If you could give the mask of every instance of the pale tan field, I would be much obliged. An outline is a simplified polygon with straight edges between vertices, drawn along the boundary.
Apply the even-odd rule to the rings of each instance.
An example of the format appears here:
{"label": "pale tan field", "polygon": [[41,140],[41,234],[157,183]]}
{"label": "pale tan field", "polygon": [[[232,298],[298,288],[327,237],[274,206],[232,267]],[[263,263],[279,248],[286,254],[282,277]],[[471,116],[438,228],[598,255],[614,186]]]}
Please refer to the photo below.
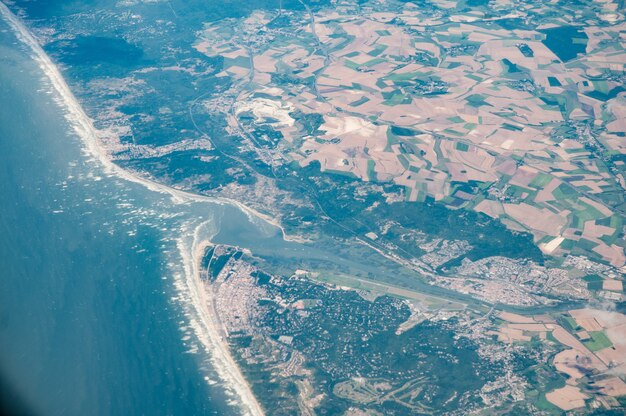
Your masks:
{"label": "pale tan field", "polygon": [[570,410],[585,406],[585,401],[589,396],[581,392],[579,388],[571,385],[567,385],[562,388],[558,389],[546,394],[547,400],[564,410]]}
{"label": "pale tan field", "polygon": [[502,319],[512,323],[526,323],[531,324],[536,323],[535,319],[532,317],[519,315],[514,313],[508,312],[501,312],[497,315]]}
{"label": "pale tan field", "polygon": [[[300,112],[322,114],[324,121],[320,137],[304,136],[297,127],[273,126],[285,136],[284,157],[305,166],[318,160],[323,171],[345,171],[365,181],[388,181],[404,187],[407,200],[418,201],[430,197],[447,204],[472,209],[498,219],[511,228],[530,232],[541,249],[548,255],[568,254],[568,248],[584,240],[587,253],[620,268],[626,264],[624,249],[611,238],[619,231],[614,224],[598,223],[616,214],[598,197],[606,191],[625,192],[626,180],[621,176],[613,177],[582,143],[589,134],[581,130],[578,137],[559,137],[558,123],[589,121],[598,129],[597,140],[613,152],[626,153],[626,143],[620,135],[626,132],[626,105],[621,94],[604,102],[588,94],[597,87],[589,80],[608,71],[624,71],[625,49],[613,40],[626,25],[585,27],[588,40],[586,55],[579,57],[576,65],[564,63],[541,41],[543,35],[535,31],[475,25],[481,14],[471,11],[454,15],[458,24],[444,24],[443,20],[426,14],[409,2],[399,12],[363,11],[356,15],[339,8],[315,13],[315,32],[307,22],[292,35],[252,50],[253,74],[246,64],[249,54],[231,28],[207,25],[195,46],[197,50],[211,56],[221,55],[231,59],[223,74],[239,79],[247,90],[260,91],[270,85],[282,91],[276,95]],[[544,102],[536,93],[537,89],[558,98],[570,94],[568,109]],[[312,83],[313,87],[272,82],[275,74],[285,74]],[[490,192],[455,192],[454,182],[483,184]],[[447,49],[458,47],[461,36],[479,46],[471,53],[446,53]],[[255,30],[270,17],[259,12],[247,19],[243,31]],[[391,130],[393,126],[410,128],[415,134],[397,135]],[[329,52],[327,57],[311,46],[319,42]],[[620,85],[614,80],[601,87],[607,91]],[[522,54],[521,43],[532,51],[533,57]],[[431,60],[430,64],[412,58],[421,54]],[[455,3],[442,1],[447,8]],[[608,19],[612,12],[597,18]],[[252,75],[252,84],[243,84]],[[515,197],[504,196],[513,190]],[[532,84],[519,83],[523,78]]]}

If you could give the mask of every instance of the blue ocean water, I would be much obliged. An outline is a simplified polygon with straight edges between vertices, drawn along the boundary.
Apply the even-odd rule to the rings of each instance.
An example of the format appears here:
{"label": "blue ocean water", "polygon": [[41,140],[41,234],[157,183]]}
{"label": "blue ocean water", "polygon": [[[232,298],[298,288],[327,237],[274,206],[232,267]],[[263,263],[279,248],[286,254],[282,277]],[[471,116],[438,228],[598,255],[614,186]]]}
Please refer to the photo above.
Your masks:
{"label": "blue ocean water", "polygon": [[132,415],[231,414],[236,409],[227,403],[230,399],[218,384],[210,387],[204,377],[215,378],[204,354],[191,353],[193,340],[180,330],[186,325],[184,308],[176,300],[171,265],[175,244],[170,235],[177,226],[178,217],[167,213],[168,198],[102,172],[98,164],[82,153],[80,141],[70,127],[42,71],[32,59],[30,51],[19,42],[4,21],[0,19],[0,381],[10,392],[3,391],[4,405],[21,406],[30,414],[61,415]]}
{"label": "blue ocean water", "polygon": [[34,415],[165,415],[240,414],[231,390],[226,390],[212,366],[210,357],[195,340],[189,302],[178,289],[184,261],[177,245],[179,237],[189,238],[196,225],[210,219],[215,242],[242,246],[287,267],[317,263],[327,267],[332,261],[342,270],[370,273],[396,273],[396,269],[374,267],[361,259],[343,258],[331,249],[284,242],[276,228],[247,218],[244,213],[230,206],[206,202],[174,204],[169,197],[105,172],[101,165],[82,152],[83,145],[64,116],[66,110],[54,101],[60,99],[32,57],[32,52],[14,38],[13,32],[0,20],[0,383]]}
{"label": "blue ocean water", "polygon": [[[0,387],[10,389],[10,397],[3,391],[2,403],[23,404],[29,414],[42,415],[164,415],[239,414],[243,412],[235,391],[221,379],[214,368],[211,351],[206,351],[196,336],[198,317],[188,295],[180,290],[189,260],[180,251],[181,242],[190,250],[196,227],[203,223],[201,239],[214,236],[214,241],[247,247],[262,254],[299,259],[305,249],[299,245],[283,241],[277,228],[247,216],[233,206],[210,201],[174,203],[170,196],[112,174],[83,151],[84,145],[65,117],[68,109],[56,102],[61,98],[34,59],[31,49],[15,39],[12,30],[0,19],[0,214]],[[326,258],[328,254],[312,251],[316,255]]]}

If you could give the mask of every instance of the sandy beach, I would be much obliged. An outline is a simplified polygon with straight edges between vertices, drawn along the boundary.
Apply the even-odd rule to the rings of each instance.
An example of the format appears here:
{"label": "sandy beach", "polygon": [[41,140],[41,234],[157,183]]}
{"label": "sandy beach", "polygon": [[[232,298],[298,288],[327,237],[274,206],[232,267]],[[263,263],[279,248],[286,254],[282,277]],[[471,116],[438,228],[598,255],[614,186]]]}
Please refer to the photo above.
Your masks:
{"label": "sandy beach", "polygon": [[210,287],[201,280],[201,264],[206,248],[212,243],[202,233],[206,223],[202,223],[193,230],[193,239],[186,239],[181,237],[178,241],[178,247],[184,262],[185,272],[185,285],[192,304],[198,316],[198,320],[190,323],[199,339],[211,356],[213,365],[222,379],[227,385],[240,399],[246,413],[250,415],[264,415],[263,411],[252,392],[249,384],[245,379],[238,366],[233,359],[226,337],[226,333],[214,308],[213,292]]}
{"label": "sandy beach", "polygon": [[234,205],[245,213],[250,218],[255,217],[280,229],[284,237],[286,237],[283,227],[274,219],[232,199],[219,197],[211,197],[200,195],[170,187],[121,168],[113,162],[99,139],[99,133],[89,116],[85,113],[77,99],[73,94],[59,70],[20,19],[11,12],[4,3],[0,3],[0,13],[13,28],[21,41],[32,49],[34,58],[48,78],[58,94],[58,103],[67,110],[66,117],[84,143],[86,153],[100,163],[107,173],[141,185],[152,191],[170,195],[174,203],[199,202],[207,202]]}
{"label": "sandy beach", "polygon": [[[236,201],[220,198],[213,198],[194,194],[169,187],[125,170],[114,164],[99,139],[99,133],[71,91],[58,69],[21,20],[10,11],[5,4],[0,2],[0,13],[13,29],[20,40],[32,50],[34,58],[49,80],[57,95],[54,100],[66,111],[66,117],[83,143],[85,153],[103,167],[105,173],[141,185],[149,190],[171,196],[173,203],[178,204],[193,202],[205,202],[215,204],[230,204],[242,210],[250,218],[254,217],[278,227],[285,235],[282,227],[270,218]],[[194,230],[184,230],[178,245],[185,269],[185,284],[193,308],[197,313],[200,322],[190,322],[197,336],[211,356],[219,375],[230,390],[235,392],[245,414],[262,416],[263,412],[230,352],[228,344],[221,334],[222,330],[219,325],[219,320],[211,308],[210,291],[206,291],[200,277],[200,266],[205,247],[209,244],[208,240],[200,238],[202,224]],[[193,239],[187,240],[190,244],[185,244],[185,231],[193,233]]]}

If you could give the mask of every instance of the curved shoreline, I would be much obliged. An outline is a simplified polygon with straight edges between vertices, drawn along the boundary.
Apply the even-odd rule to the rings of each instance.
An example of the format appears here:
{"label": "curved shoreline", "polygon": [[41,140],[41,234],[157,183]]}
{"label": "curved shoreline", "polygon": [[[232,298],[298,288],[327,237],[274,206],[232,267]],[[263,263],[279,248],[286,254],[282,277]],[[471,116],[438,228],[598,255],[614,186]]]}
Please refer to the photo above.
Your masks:
{"label": "curved shoreline", "polygon": [[107,173],[112,174],[133,183],[137,183],[154,192],[170,195],[174,203],[197,202],[208,202],[234,205],[245,213],[250,218],[255,217],[280,229],[284,239],[289,239],[283,227],[271,217],[237,201],[229,198],[200,195],[170,187],[121,168],[111,160],[108,153],[102,146],[95,127],[90,117],[85,113],[80,104],[73,94],[61,73],[27,28],[20,20],[4,3],[0,1],[0,13],[15,31],[18,38],[33,51],[35,59],[44,73],[49,79],[62,100],[61,104],[65,106],[68,112],[66,117],[85,145],[85,151],[102,165]]}
{"label": "curved shoreline", "polygon": [[[198,195],[166,186],[126,170],[113,163],[105,149],[101,145],[97,130],[71,91],[57,67],[48,56],[28,29],[21,21],[4,3],[0,1],[0,14],[14,31],[17,38],[32,51],[34,59],[57,93],[57,103],[66,110],[65,116],[83,144],[83,151],[100,164],[106,173],[139,185],[153,192],[169,195],[175,205],[191,202],[201,202],[232,205],[243,211],[251,220],[255,217],[280,229],[284,238],[286,233],[278,223],[267,216],[239,202],[225,198],[216,198]],[[204,223],[194,229],[192,243],[186,248],[182,237],[176,241],[184,264],[185,285],[191,300],[191,304],[201,322],[201,326],[193,325],[197,337],[212,357],[218,374],[229,388],[237,394],[245,413],[252,415],[264,415],[261,407],[231,355],[229,345],[220,335],[219,321],[210,312],[207,296],[211,294],[206,292],[200,277],[201,263],[203,252],[209,241],[200,239],[200,230]]]}
{"label": "curved shoreline", "polygon": [[199,339],[210,354],[214,366],[222,380],[235,391],[246,408],[249,415],[260,416],[264,414],[262,409],[231,353],[230,348],[226,340],[226,334],[214,307],[213,291],[202,280],[201,276],[202,268],[202,262],[206,248],[211,245],[209,236],[201,236],[202,229],[208,222],[203,222],[186,235],[194,235],[186,245],[183,237],[177,240],[177,244],[182,257],[185,269],[185,285],[188,290],[188,294],[198,316],[198,324],[190,323]]}

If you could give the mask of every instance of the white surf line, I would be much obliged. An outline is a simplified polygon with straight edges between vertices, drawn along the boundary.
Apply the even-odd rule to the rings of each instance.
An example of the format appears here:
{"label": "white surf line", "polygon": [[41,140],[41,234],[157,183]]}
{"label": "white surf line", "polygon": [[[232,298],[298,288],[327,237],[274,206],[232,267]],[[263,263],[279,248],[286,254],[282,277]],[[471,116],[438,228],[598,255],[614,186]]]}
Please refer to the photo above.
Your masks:
{"label": "white surf line", "polygon": [[210,236],[202,236],[203,230],[208,223],[204,222],[198,226],[191,232],[185,233],[185,235],[193,234],[193,238],[187,242],[182,238],[177,241],[178,246],[184,261],[186,286],[193,305],[194,305],[199,318],[192,326],[201,339],[200,340],[211,354],[212,364],[220,376],[237,395],[249,415],[260,416],[265,414],[252,391],[249,384],[241,372],[231,353],[225,334],[224,329],[214,308],[214,294],[210,287],[206,288],[201,276],[201,265],[206,248],[210,245]]}
{"label": "white surf line", "polygon": [[[127,171],[114,164],[99,142],[97,130],[78,102],[56,66],[42,48],[24,24],[0,0],[0,13],[13,29],[19,40],[29,47],[34,54],[34,59],[51,82],[67,112],[66,117],[82,141],[86,152],[101,164],[107,174],[111,174],[128,181],[139,184],[152,191],[170,195],[175,203],[194,202],[229,203],[243,210],[249,218],[253,216],[265,221],[267,217],[236,201],[232,201],[225,198],[214,198],[197,195],[171,188]],[[218,373],[240,397],[242,403],[251,415],[263,415],[261,408],[237,365],[233,359],[228,345],[219,335],[219,329],[216,325],[217,319],[210,315],[206,300],[206,295],[200,282],[200,267],[201,255],[193,252],[206,246],[197,242],[194,234],[194,243],[188,248],[178,245],[183,258],[188,290],[192,297],[192,304],[201,318],[205,331],[196,331],[198,337],[210,353],[214,353],[217,359],[222,365],[217,366]]]}
{"label": "white surf line", "polygon": [[81,105],[73,94],[59,70],[24,24],[4,3],[0,1],[0,13],[15,31],[19,39],[33,50],[35,60],[48,78],[59,95],[67,111],[66,117],[84,144],[86,152],[100,163],[104,168],[106,173],[115,175],[130,182],[139,184],[152,191],[170,195],[175,203],[196,202],[207,202],[233,205],[240,209],[251,219],[255,217],[280,229],[283,238],[289,239],[281,225],[274,219],[238,201],[229,198],[204,196],[176,189],[159,183],[126,170],[113,163],[107,152],[103,147],[99,139],[98,132],[91,119],[84,111]]}

